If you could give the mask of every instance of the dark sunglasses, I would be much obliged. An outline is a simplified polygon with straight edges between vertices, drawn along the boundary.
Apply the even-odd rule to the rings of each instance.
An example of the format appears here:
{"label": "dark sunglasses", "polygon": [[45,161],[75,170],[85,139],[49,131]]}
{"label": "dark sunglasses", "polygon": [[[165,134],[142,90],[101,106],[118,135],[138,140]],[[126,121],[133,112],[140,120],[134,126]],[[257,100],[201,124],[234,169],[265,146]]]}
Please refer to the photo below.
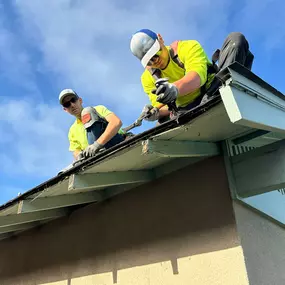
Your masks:
{"label": "dark sunglasses", "polygon": [[63,102],[63,107],[68,108],[71,106],[71,103],[76,103],[78,99],[77,97],[74,97],[72,98],[68,101],[64,103]]}
{"label": "dark sunglasses", "polygon": [[147,65],[149,66],[153,65],[160,56],[162,51],[161,48],[149,61]]}

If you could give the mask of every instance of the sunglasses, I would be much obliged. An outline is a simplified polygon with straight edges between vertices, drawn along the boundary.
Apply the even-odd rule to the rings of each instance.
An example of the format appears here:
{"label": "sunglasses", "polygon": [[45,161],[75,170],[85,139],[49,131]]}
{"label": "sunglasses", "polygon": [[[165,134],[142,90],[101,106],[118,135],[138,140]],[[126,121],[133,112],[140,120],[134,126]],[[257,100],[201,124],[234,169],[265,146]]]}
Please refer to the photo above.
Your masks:
{"label": "sunglasses", "polygon": [[69,108],[71,105],[71,103],[76,103],[78,99],[77,97],[72,97],[70,100],[62,104],[64,106],[62,107]]}
{"label": "sunglasses", "polygon": [[161,54],[162,50],[159,50],[149,61],[147,65],[150,66],[154,64],[157,59],[158,59]]}

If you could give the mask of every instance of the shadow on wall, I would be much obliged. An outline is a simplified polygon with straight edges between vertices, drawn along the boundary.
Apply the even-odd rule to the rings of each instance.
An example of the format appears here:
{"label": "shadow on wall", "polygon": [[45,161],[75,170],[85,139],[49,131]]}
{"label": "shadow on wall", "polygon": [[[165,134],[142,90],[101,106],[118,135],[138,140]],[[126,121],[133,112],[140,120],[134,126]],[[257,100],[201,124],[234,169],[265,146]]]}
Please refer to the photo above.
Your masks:
{"label": "shadow on wall", "polygon": [[33,284],[40,284],[107,272],[113,272],[113,283],[117,283],[117,271],[123,269],[166,261],[171,261],[173,274],[179,274],[177,259],[194,255],[235,247],[239,245],[237,237],[228,185],[222,157],[214,157],[177,171],[167,176],[99,204],[90,205],[74,212],[68,217],[62,218],[37,229],[30,230],[16,238],[0,243],[0,280],[6,280],[10,278],[22,280],[35,280]]}

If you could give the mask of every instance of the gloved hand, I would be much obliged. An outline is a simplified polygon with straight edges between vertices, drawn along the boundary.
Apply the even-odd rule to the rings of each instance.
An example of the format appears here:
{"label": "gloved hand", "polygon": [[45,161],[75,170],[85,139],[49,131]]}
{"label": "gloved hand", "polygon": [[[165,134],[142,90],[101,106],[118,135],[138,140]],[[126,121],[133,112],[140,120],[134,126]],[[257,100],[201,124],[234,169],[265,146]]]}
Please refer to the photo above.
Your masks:
{"label": "gloved hand", "polygon": [[153,121],[158,120],[159,116],[159,109],[156,107],[151,106],[153,105],[145,105],[140,116],[140,118],[143,118],[148,121]]}
{"label": "gloved hand", "polygon": [[157,102],[164,104],[168,104],[175,101],[177,99],[178,95],[178,91],[177,87],[173,84],[168,82],[168,78],[160,78],[162,79],[158,79],[155,83],[157,89],[153,90],[152,89],[152,93],[157,95]]}
{"label": "gloved hand", "polygon": [[73,166],[75,166],[81,163],[81,162],[84,158],[83,151],[80,151],[78,155],[77,156],[76,160],[73,162]]}
{"label": "gloved hand", "polygon": [[82,153],[85,158],[87,158],[93,156],[103,148],[103,145],[99,144],[96,140],[93,144],[89,145],[84,149]]}

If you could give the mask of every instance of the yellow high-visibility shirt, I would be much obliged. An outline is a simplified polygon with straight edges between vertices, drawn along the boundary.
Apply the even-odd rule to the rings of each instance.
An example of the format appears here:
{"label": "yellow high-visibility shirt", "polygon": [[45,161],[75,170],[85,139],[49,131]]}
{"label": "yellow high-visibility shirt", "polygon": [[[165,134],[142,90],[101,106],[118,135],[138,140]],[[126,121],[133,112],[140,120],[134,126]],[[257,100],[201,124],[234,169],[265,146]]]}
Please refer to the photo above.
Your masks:
{"label": "yellow high-visibility shirt", "polygon": [[[200,77],[201,82],[201,86],[207,81],[207,82],[206,87],[209,87],[214,77],[214,74],[211,74],[207,80],[207,68],[207,64],[211,64],[211,63],[201,45],[195,40],[187,40],[178,42],[177,53],[180,60],[184,65],[184,69],[178,66],[170,57],[170,61],[167,67],[163,70],[161,70],[161,77],[168,77],[170,83],[174,82],[180,79],[184,76],[191,71],[197,72]],[[157,96],[151,93],[152,90],[155,89],[155,80],[146,68],[141,77],[141,82],[145,93],[149,96],[152,106],[157,107],[161,104],[156,101]],[[178,96],[175,104],[179,107],[183,107],[194,101],[200,94],[200,88],[192,92],[183,96]],[[168,50],[171,48],[167,45]]]}
{"label": "yellow high-visibility shirt", "polygon": [[[70,145],[69,148],[70,151],[80,150],[84,150],[88,145],[88,143],[86,131],[83,124],[81,120],[77,119],[76,119],[74,123],[71,126],[69,130],[68,137]],[[110,114],[113,113],[103,105],[99,105],[92,107],[97,111],[98,115],[104,118]],[[123,130],[120,129],[119,132],[120,134],[124,134]]]}

